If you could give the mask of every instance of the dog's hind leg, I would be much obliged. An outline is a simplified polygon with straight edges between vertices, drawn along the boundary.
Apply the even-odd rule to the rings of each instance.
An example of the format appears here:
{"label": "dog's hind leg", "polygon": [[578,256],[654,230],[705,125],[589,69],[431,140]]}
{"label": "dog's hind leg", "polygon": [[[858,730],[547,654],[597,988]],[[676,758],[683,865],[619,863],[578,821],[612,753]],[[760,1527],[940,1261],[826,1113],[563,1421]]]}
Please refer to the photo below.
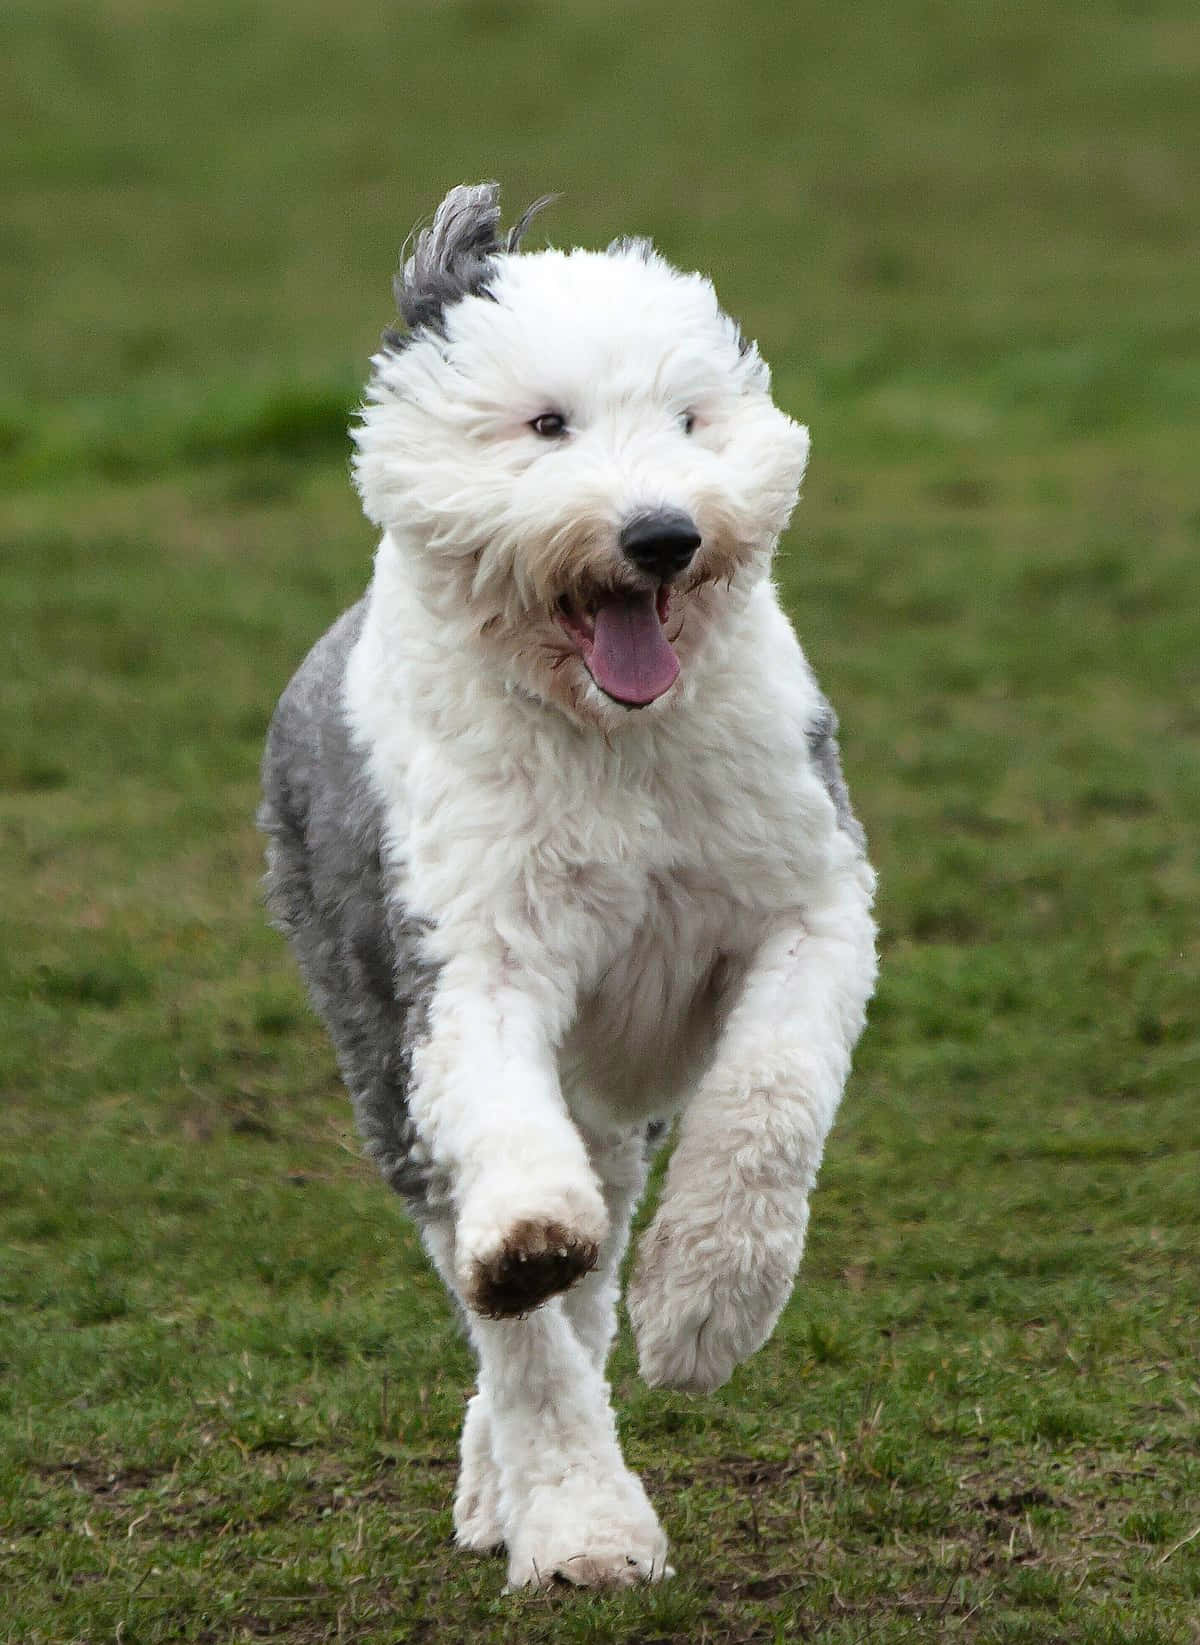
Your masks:
{"label": "dog's hind leg", "polygon": [[[488,1392],[480,1385],[467,1403],[459,1444],[460,1464],[453,1509],[454,1539],[460,1548],[479,1553],[496,1553],[505,1543],[505,1531],[500,1509],[500,1473],[493,1453],[491,1416]],[[461,1303],[455,1286],[453,1256],[453,1231],[448,1222],[427,1223],[422,1231],[425,1245],[446,1286]]]}
{"label": "dog's hind leg", "polygon": [[[467,1403],[460,1440],[460,1465],[453,1509],[454,1536],[458,1546],[474,1552],[491,1553],[501,1549],[506,1538],[500,1511],[500,1478],[492,1447],[492,1427],[488,1393],[481,1385]],[[461,1304],[455,1277],[453,1224],[444,1218],[426,1220],[421,1228],[424,1244],[446,1287]]]}
{"label": "dog's hind leg", "polygon": [[[460,1466],[453,1508],[454,1537],[458,1546],[472,1552],[491,1553],[502,1548],[506,1537],[500,1511],[500,1475],[493,1453],[491,1416],[488,1392],[480,1385],[467,1403],[459,1445]],[[455,1277],[453,1224],[444,1218],[426,1220],[421,1228],[424,1244],[446,1287],[461,1305]]]}
{"label": "dog's hind leg", "polygon": [[479,1389],[468,1402],[460,1443],[460,1470],[453,1510],[455,1540],[460,1547],[477,1552],[493,1552],[500,1548],[506,1539],[500,1510],[500,1475],[493,1453],[491,1414],[486,1393]]}
{"label": "dog's hind leg", "polygon": [[601,1183],[610,1229],[600,1248],[596,1266],[563,1295],[564,1313],[596,1368],[603,1371],[616,1332],[620,1266],[626,1250],[633,1215],[647,1178],[646,1136],[644,1124],[589,1145],[589,1158]]}

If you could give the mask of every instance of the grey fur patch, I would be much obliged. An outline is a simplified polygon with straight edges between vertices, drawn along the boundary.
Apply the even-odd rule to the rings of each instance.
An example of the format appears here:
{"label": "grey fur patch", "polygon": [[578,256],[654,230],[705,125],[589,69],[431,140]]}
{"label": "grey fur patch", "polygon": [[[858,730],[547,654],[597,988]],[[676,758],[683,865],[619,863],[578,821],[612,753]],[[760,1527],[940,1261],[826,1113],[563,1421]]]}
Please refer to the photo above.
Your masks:
{"label": "grey fur patch", "polygon": [[621,236],[608,243],[607,255],[635,257],[646,263],[653,261],[657,255],[653,242],[646,236]]}
{"label": "grey fur patch", "polygon": [[[544,195],[530,204],[504,237],[500,232],[499,184],[491,181],[475,185],[460,185],[450,190],[436,210],[432,223],[412,236],[393,284],[397,307],[410,332],[426,329],[443,332],[445,309],[468,296],[488,296],[497,255],[515,253],[535,216],[558,196]],[[385,332],[384,343],[395,350],[409,341],[403,333]]]}
{"label": "grey fur patch", "polygon": [[421,956],[428,923],[412,918],[389,901],[382,865],[382,821],[361,754],[352,745],[342,710],[342,684],[348,656],[360,632],[365,607],[362,601],[342,617],[315,646],[283,694],[272,720],[263,763],[264,796],[258,823],[268,836],[266,898],[274,923],[290,940],[314,1006],[330,1034],[365,1146],[387,1180],[416,1210],[437,1208],[449,1190],[430,1161],[410,1119],[407,1104],[414,1048],[424,1037],[438,970]]}
{"label": "grey fur patch", "polygon": [[829,701],[821,695],[818,713],[806,733],[812,760],[834,804],[838,826],[850,836],[861,851],[867,850],[865,833],[852,808],[843,773],[837,736],[838,722],[836,713]]}

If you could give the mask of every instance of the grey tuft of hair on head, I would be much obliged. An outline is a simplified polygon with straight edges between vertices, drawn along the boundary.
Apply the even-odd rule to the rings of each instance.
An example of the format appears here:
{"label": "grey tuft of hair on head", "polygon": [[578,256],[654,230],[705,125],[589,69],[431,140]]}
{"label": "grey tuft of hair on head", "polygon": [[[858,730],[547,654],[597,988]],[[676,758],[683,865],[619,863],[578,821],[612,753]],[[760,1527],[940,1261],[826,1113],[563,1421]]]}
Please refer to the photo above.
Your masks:
{"label": "grey tuft of hair on head", "polygon": [[[552,194],[539,197],[524,211],[505,236],[500,229],[499,184],[491,181],[473,185],[460,185],[450,190],[438,207],[430,224],[411,236],[402,255],[402,266],[393,283],[397,306],[410,334],[423,329],[443,332],[445,309],[468,296],[488,296],[497,256],[515,253],[535,216],[558,197]],[[400,348],[409,340],[405,334],[390,331],[383,334],[386,347]]]}
{"label": "grey tuft of hair on head", "polygon": [[657,255],[653,242],[646,236],[622,236],[611,241],[606,249],[608,255],[635,257],[646,263],[653,262]]}

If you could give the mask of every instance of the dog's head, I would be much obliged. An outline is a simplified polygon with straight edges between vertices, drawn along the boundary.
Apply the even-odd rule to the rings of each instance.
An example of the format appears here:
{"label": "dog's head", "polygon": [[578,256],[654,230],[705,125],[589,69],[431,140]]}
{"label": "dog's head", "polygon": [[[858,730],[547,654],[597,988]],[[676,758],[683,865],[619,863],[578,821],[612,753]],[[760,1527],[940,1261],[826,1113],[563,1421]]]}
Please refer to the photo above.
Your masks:
{"label": "dog's head", "polygon": [[707,644],[763,576],[796,499],[808,452],[808,434],[770,401],[768,367],[720,307],[708,279],[672,269],[645,240],[617,240],[605,252],[517,251],[539,201],[502,237],[496,184],[452,189],[413,245],[395,285],[406,333],[385,335],[356,435],[356,479],[369,517],[391,533],[432,609],[518,688],[558,705],[578,721],[613,728],[652,703],[660,713],[678,698]]}

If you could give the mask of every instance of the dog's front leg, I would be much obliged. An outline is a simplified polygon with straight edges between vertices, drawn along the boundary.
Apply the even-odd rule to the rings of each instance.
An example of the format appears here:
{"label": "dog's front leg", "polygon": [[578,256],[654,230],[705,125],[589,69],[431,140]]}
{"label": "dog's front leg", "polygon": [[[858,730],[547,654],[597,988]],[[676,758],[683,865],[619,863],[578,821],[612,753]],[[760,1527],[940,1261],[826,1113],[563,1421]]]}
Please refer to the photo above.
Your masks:
{"label": "dog's front leg", "polygon": [[[535,1317],[538,1330],[500,1329],[488,1336],[481,1321],[469,1322],[481,1359],[480,1387],[467,1406],[461,1445],[461,1469],[454,1507],[455,1537],[461,1547],[485,1552],[513,1537],[518,1583],[531,1582],[535,1565],[549,1581],[560,1558],[569,1562],[563,1574],[574,1582],[623,1580],[664,1573],[661,1533],[639,1486],[612,1447],[612,1418],[602,1374],[616,1327],[618,1273],[634,1205],[644,1185],[647,1169],[644,1125],[590,1141],[590,1156],[601,1180],[611,1224],[596,1267]],[[424,1228],[427,1247],[448,1285],[457,1290],[453,1230],[444,1222]],[[522,1401],[541,1403],[545,1383],[550,1382],[565,1411],[544,1411],[545,1432],[532,1437],[529,1417],[520,1415]],[[503,1512],[494,1402],[509,1438],[498,1438],[510,1477]],[[570,1332],[542,1328],[542,1315],[559,1310]],[[517,1352],[530,1357],[517,1378],[506,1376],[503,1368]],[[541,1469],[545,1476],[526,1507],[524,1487]],[[583,1454],[577,1456],[572,1434],[584,1440]],[[604,1545],[615,1560],[596,1562]],[[584,1352],[586,1369],[580,1370],[576,1347]],[[611,1543],[619,1524],[620,1547]],[[599,1541],[592,1535],[599,1515]],[[613,1504],[623,1507],[614,1521]],[[555,1523],[565,1512],[571,1522]]]}
{"label": "dog's front leg", "polygon": [[[584,1587],[627,1586],[668,1576],[666,1539],[642,1485],[623,1461],[597,1343],[583,1339],[566,1311],[569,1298],[554,1297],[526,1317],[496,1320],[468,1313],[468,1330],[479,1361],[479,1388],[468,1405],[461,1445],[461,1468],[454,1509],[455,1536],[461,1547],[481,1551],[507,1545],[509,1581],[512,1587],[545,1586],[559,1578]],[[453,1227],[445,1218],[434,1218],[422,1229],[427,1250],[450,1289],[458,1294]]]}
{"label": "dog's front leg", "polygon": [[555,1003],[500,963],[491,968],[475,960],[443,968],[430,1009],[428,1036],[414,1048],[410,1116],[434,1167],[448,1180],[454,1215],[454,1280],[459,1293],[474,1312],[496,1318],[526,1313],[594,1267],[609,1225],[603,1196],[582,1138],[570,1118],[560,1089],[555,1056]]}
{"label": "dog's front leg", "polygon": [[803,1250],[808,1198],[861,1028],[876,969],[868,878],[848,878],[834,903],[777,924],[761,944],[734,1004],[712,1066],[684,1114],[657,1216],[642,1242],[628,1301],[643,1377],[652,1384],[706,1392],[723,1384],[735,1366],[764,1344],[788,1299]]}
{"label": "dog's front leg", "polygon": [[555,1299],[524,1320],[471,1320],[471,1335],[480,1359],[480,1398],[488,1411],[491,1450],[498,1482],[497,1520],[508,1548],[508,1578],[513,1587],[544,1586],[560,1578],[582,1587],[617,1587],[661,1579],[667,1573],[667,1541],[639,1480],[623,1463],[603,1372],[566,1317],[565,1300]]}

